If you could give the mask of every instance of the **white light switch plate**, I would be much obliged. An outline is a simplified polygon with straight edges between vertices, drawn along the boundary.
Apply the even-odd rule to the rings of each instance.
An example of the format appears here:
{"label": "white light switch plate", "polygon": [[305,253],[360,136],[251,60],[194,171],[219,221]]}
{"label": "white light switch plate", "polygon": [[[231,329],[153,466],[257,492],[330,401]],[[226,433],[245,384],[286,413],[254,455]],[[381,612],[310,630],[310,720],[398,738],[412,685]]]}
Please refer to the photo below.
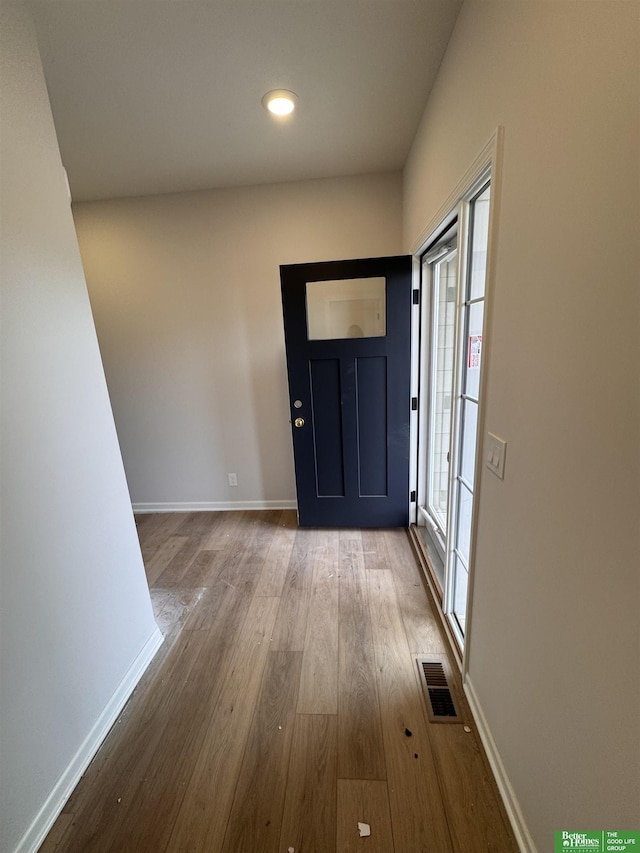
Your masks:
{"label": "white light switch plate", "polygon": [[506,448],[506,441],[489,432],[487,435],[486,448],[486,465],[493,473],[501,479],[504,479],[504,471]]}

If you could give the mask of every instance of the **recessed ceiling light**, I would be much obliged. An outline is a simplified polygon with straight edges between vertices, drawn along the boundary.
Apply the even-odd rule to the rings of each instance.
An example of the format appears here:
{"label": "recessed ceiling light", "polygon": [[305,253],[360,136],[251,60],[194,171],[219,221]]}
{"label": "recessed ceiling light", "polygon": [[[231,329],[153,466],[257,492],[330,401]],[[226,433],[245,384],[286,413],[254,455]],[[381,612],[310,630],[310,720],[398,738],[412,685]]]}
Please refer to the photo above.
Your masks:
{"label": "recessed ceiling light", "polygon": [[293,112],[295,108],[297,100],[297,96],[293,92],[286,90],[273,90],[264,95],[262,99],[262,103],[265,108],[273,114],[277,116],[286,116]]}

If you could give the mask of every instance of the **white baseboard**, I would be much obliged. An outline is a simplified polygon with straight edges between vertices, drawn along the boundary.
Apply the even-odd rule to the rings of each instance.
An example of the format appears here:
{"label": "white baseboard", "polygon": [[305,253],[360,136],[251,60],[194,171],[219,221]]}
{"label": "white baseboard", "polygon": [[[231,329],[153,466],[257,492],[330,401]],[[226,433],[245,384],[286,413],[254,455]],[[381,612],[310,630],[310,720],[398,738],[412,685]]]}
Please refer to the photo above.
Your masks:
{"label": "white baseboard", "polygon": [[132,664],[86,738],[65,770],[13,853],[36,853],[86,769],[97,752],[107,734],[117,719],[131,694],[161,645],[164,639],[157,627]]}
{"label": "white baseboard", "polygon": [[274,510],[297,509],[297,502],[289,500],[262,500],[257,501],[213,502],[188,502],[174,503],[170,502],[146,503],[132,503],[133,513],[155,513],[178,512],[258,510]]}
{"label": "white baseboard", "polygon": [[463,686],[488,759],[521,853],[538,853],[537,849],[526,824],[525,819],[498,750],[470,678],[467,673]]}

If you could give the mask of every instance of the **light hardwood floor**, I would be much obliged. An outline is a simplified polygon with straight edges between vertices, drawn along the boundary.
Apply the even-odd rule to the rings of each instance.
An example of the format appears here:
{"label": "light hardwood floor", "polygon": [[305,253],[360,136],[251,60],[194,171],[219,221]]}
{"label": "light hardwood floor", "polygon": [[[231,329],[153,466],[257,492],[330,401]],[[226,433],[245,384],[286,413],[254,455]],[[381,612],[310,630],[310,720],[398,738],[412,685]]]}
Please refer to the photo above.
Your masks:
{"label": "light hardwood floor", "polygon": [[[298,530],[293,511],[139,515],[138,530],[157,620],[166,640],[40,850],[91,853],[288,853],[352,853],[462,853],[518,851],[459,684],[452,684],[463,718],[460,724],[429,724],[417,675],[415,655],[447,655],[447,650],[404,530]],[[358,822],[370,824],[371,836],[359,837]]]}

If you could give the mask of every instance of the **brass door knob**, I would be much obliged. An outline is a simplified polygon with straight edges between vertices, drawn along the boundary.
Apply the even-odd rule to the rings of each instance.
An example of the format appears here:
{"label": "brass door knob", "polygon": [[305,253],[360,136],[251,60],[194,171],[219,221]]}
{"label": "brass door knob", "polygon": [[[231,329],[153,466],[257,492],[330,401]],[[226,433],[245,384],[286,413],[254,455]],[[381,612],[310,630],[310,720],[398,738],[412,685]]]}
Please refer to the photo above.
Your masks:
{"label": "brass door knob", "polygon": [[299,428],[303,426],[305,422],[303,418],[299,417],[295,419],[294,423],[295,427]]}

